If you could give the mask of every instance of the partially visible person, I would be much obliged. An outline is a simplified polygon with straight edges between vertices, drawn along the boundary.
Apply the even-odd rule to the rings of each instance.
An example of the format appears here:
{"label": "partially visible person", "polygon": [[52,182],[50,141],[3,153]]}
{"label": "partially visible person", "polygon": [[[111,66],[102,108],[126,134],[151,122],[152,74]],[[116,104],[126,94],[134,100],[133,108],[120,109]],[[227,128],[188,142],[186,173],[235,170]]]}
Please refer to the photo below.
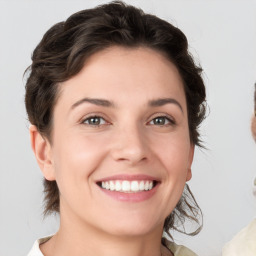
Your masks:
{"label": "partially visible person", "polygon": [[254,99],[254,114],[252,118],[251,127],[252,135],[255,141],[256,141],[256,84],[255,82],[255,86]]}
{"label": "partially visible person", "polygon": [[[223,249],[223,256],[255,256],[256,254],[256,217],[251,223],[240,231],[231,241],[227,243]],[[256,143],[256,85],[255,83],[254,102],[254,114],[252,118],[251,127],[252,135]],[[256,178],[254,181],[254,186],[256,186]]]}

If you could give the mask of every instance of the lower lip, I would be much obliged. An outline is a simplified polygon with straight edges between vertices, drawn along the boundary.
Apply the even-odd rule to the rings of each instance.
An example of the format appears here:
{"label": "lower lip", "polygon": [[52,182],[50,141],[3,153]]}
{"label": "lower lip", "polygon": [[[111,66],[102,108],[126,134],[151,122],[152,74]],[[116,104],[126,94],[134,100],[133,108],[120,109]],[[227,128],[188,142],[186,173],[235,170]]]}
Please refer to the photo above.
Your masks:
{"label": "lower lip", "polygon": [[116,200],[126,202],[141,202],[150,199],[155,193],[157,189],[159,184],[158,184],[152,189],[147,191],[133,192],[127,193],[115,191],[108,190],[106,189],[100,188],[102,192]]}

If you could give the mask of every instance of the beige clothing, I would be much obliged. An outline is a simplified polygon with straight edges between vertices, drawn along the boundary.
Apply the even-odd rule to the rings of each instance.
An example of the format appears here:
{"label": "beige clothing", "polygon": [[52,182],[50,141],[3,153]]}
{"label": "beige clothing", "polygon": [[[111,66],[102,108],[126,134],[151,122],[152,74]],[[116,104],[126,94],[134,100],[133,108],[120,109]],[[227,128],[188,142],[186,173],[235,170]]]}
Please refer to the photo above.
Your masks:
{"label": "beige clothing", "polygon": [[168,241],[167,239],[163,238],[162,241],[163,244],[172,252],[174,256],[198,256],[195,253],[186,247],[182,245],[178,245],[173,242]]}
{"label": "beige clothing", "polygon": [[[176,244],[172,242],[168,242],[166,239],[165,242],[166,247],[170,249],[170,250],[174,255],[175,256],[197,256],[196,254],[184,246],[176,245]],[[45,242],[51,238],[51,236],[49,237],[43,238],[36,241],[33,246],[31,250],[27,256],[44,256],[40,250],[39,246],[40,244]]]}
{"label": "beige clothing", "polygon": [[255,256],[256,254],[256,219],[254,219],[248,226],[243,229],[229,242],[225,245],[222,252],[222,256]]}

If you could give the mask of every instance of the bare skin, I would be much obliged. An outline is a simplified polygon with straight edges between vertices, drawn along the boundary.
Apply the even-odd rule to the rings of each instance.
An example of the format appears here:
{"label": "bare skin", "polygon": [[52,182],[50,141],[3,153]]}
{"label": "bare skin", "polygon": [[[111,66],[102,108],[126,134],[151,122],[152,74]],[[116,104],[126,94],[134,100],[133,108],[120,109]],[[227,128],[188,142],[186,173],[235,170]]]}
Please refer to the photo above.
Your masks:
{"label": "bare skin", "polygon": [[[165,220],[175,207],[182,194],[185,183],[191,179],[191,165],[193,160],[194,146],[190,142],[185,95],[181,78],[175,66],[160,53],[147,48],[128,49],[120,47],[113,47],[90,56],[80,73],[60,85],[62,91],[54,109],[53,122],[52,143],[42,137],[34,126],[30,127],[31,143],[41,170],[47,180],[56,180],[60,191],[60,227],[58,233],[39,247],[45,256],[83,256],[155,256],[172,255],[170,251],[160,244]],[[117,176],[121,183],[128,179],[136,185],[141,179],[146,185],[146,181],[154,180],[154,187],[140,191],[121,192],[111,191],[103,187],[103,181],[111,183]]]}

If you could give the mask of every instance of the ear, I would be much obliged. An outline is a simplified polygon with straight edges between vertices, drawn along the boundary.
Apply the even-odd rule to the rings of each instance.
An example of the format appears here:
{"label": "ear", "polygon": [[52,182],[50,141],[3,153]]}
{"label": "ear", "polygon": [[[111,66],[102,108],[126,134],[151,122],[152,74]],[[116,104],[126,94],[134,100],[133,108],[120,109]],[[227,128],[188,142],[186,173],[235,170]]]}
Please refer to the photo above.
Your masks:
{"label": "ear", "polygon": [[187,174],[186,181],[189,181],[192,177],[191,167],[192,165],[194,155],[194,151],[195,145],[191,143],[189,154],[188,161],[188,169]]}
{"label": "ear", "polygon": [[50,181],[55,180],[55,175],[52,157],[52,148],[48,140],[41,135],[37,129],[35,125],[31,125],[29,130],[30,132],[30,136],[31,146],[36,158],[38,164],[45,178],[45,179]]}

